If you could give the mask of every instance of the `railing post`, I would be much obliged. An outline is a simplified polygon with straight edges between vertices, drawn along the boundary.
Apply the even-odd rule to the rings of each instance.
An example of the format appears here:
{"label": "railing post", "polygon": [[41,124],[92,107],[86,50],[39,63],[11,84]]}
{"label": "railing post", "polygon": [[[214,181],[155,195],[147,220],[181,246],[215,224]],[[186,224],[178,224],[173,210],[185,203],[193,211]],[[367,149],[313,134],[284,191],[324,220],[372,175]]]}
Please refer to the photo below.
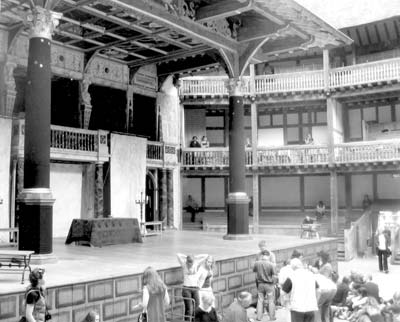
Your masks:
{"label": "railing post", "polygon": [[324,89],[325,93],[329,93],[330,89],[330,83],[329,79],[330,71],[329,50],[328,49],[324,49],[323,52],[323,65],[324,83]]}

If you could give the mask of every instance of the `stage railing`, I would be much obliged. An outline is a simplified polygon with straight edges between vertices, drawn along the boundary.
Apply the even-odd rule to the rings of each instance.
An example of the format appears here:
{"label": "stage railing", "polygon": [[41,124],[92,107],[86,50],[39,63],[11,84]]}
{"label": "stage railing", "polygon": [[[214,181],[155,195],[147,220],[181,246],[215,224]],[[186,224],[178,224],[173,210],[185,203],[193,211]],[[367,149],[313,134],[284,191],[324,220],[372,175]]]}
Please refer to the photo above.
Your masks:
{"label": "stage railing", "polygon": [[75,128],[71,128],[62,126],[51,125],[51,148],[74,150],[79,151],[89,151],[93,152],[97,151],[97,131],[93,131]]}
{"label": "stage railing", "polygon": [[160,167],[164,166],[168,164],[172,165],[177,164],[178,160],[177,152],[178,152],[176,144],[171,144],[162,142],[148,141],[147,144],[147,151],[146,155],[148,164],[153,166]]}
{"label": "stage railing", "polygon": [[[313,91],[325,89],[324,70],[315,70],[313,71],[307,71],[255,76],[253,81],[249,76],[243,77],[244,82],[242,91],[244,95],[259,95],[271,93],[283,93],[301,91]],[[393,58],[384,60],[330,69],[328,77],[327,90],[343,87],[362,85],[367,85],[372,83],[398,81],[400,80],[400,58]],[[228,96],[228,91],[227,86],[228,78],[225,76],[195,76],[183,78],[181,84],[180,95],[187,96]],[[254,92],[251,91],[251,82],[254,82]]]}

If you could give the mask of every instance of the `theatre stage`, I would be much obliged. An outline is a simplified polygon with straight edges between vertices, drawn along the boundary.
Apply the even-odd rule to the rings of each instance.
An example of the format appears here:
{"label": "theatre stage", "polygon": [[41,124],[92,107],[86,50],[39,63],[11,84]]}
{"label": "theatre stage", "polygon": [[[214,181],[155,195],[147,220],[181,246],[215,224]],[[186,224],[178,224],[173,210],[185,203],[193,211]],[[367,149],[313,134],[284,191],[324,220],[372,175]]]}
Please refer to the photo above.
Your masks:
{"label": "theatre stage", "polygon": [[[237,291],[254,288],[254,276],[251,269],[251,264],[258,249],[257,243],[264,238],[271,249],[275,251],[279,263],[290,256],[294,248],[304,252],[305,258],[311,262],[316,258],[316,252],[322,249],[329,251],[336,265],[336,240],[331,238],[313,239],[301,239],[296,236],[274,235],[253,235],[253,240],[243,241],[223,240],[221,233],[166,230],[161,236],[144,237],[144,243],[137,243],[107,246],[101,248],[63,244],[65,239],[55,239],[53,246],[54,254],[58,259],[58,263],[42,265],[46,268],[45,278],[53,311],[56,315],[56,321],[79,322],[77,317],[83,314],[90,306],[102,311],[102,320],[122,321],[132,319],[136,312],[132,308],[139,298],[131,295],[141,290],[141,274],[147,266],[154,266],[160,273],[167,285],[171,286],[181,284],[182,276],[176,257],[176,253],[195,254],[206,253],[214,256],[216,261],[215,276],[213,287],[217,291],[228,296],[223,302],[223,307],[231,300]],[[5,305],[0,312],[0,320],[14,321],[12,308],[15,301],[16,316],[21,308],[21,298],[27,284],[20,285],[20,274],[4,274],[0,274],[0,303]],[[5,307],[10,311],[5,315]],[[5,306],[6,300],[10,302]]]}

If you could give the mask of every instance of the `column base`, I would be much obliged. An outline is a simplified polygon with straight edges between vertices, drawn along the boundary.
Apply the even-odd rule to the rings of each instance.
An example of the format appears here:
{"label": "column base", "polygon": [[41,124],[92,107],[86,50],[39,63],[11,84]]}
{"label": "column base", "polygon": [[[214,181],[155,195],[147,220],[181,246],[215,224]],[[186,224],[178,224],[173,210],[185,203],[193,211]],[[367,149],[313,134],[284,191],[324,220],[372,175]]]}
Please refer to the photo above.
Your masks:
{"label": "column base", "polygon": [[253,240],[253,237],[251,235],[247,234],[226,234],[228,235],[224,235],[223,238],[225,240],[239,240],[243,241],[248,240]]}
{"label": "column base", "polygon": [[52,253],[48,254],[33,254],[31,257],[30,265],[39,265],[56,263],[58,262],[58,258]]}
{"label": "column base", "polygon": [[249,202],[250,200],[245,192],[235,192],[229,194],[226,201],[228,210],[228,223],[227,236],[236,235],[249,235]]}
{"label": "column base", "polygon": [[32,188],[28,189],[24,189],[18,198],[19,209],[17,213],[18,217],[19,237],[19,250],[29,250],[34,251],[36,255],[46,256],[52,254],[53,230],[53,205],[54,201],[50,189],[46,188]]}

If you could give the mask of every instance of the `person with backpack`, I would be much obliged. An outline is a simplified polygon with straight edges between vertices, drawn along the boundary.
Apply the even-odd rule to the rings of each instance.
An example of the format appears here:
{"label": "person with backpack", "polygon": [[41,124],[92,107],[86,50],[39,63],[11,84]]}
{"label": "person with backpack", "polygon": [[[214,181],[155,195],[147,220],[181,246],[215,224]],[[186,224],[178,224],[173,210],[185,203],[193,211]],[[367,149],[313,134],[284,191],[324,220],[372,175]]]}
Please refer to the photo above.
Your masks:
{"label": "person with backpack", "polygon": [[36,268],[29,274],[30,285],[29,285],[25,294],[25,317],[27,322],[44,322],[51,319],[51,317],[47,311],[46,307],[45,292],[45,282],[43,278],[44,273],[44,269],[40,268]]}

